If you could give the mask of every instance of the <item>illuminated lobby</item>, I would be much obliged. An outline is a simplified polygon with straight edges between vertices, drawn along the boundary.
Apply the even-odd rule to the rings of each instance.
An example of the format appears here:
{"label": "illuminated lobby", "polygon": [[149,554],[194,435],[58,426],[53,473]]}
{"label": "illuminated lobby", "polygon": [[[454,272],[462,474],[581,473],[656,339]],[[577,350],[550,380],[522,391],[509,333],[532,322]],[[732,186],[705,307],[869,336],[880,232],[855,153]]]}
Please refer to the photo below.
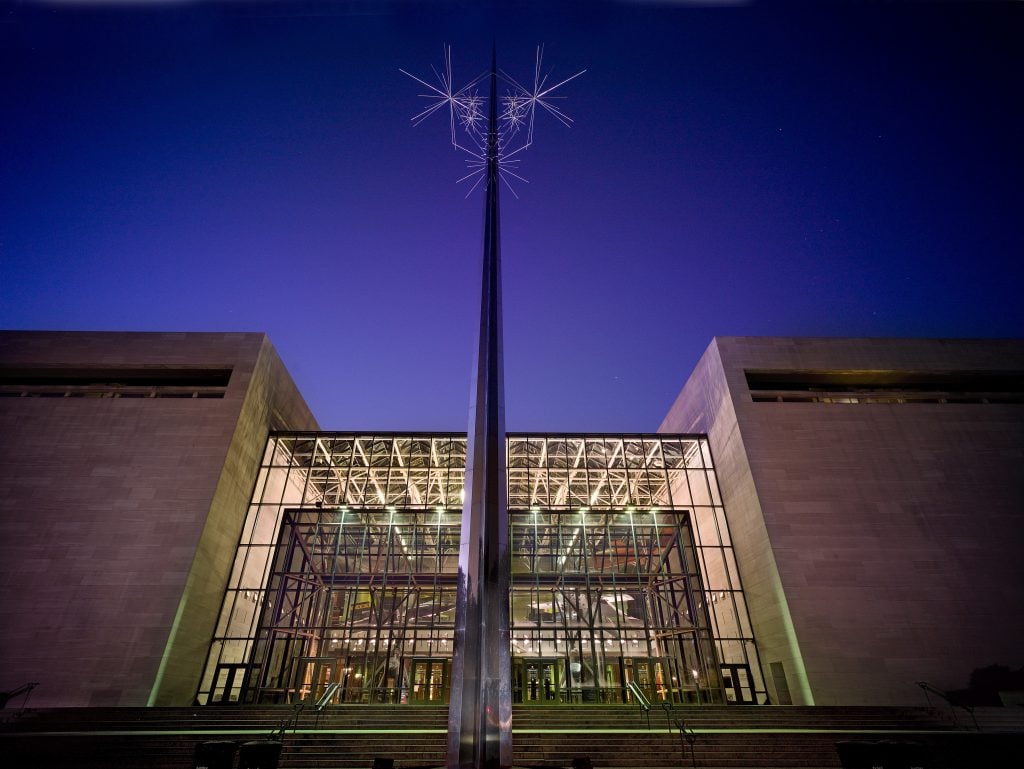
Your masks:
{"label": "illuminated lobby", "polygon": [[[706,437],[679,435],[510,434],[507,440],[508,507],[510,512],[512,700],[524,704],[634,703],[636,697],[676,703],[764,703],[765,689],[720,492]],[[320,433],[276,433],[268,439],[198,696],[199,703],[445,703],[448,699],[466,446],[465,434]]]}

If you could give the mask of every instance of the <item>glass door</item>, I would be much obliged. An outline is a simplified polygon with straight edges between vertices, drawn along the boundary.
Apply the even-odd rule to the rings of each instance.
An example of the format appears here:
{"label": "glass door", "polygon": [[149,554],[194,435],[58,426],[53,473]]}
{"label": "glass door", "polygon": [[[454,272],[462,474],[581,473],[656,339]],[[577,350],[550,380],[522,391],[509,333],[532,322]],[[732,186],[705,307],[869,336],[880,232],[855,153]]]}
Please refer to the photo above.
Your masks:
{"label": "glass door", "polygon": [[721,664],[723,686],[727,702],[738,704],[750,704],[754,702],[752,679],[750,668],[747,664]]}
{"label": "glass door", "polygon": [[515,701],[530,704],[558,704],[561,700],[563,661],[559,659],[527,659],[519,658],[514,661],[514,677]]}
{"label": "glass door", "polygon": [[292,698],[293,703],[303,702],[310,705],[318,702],[334,679],[337,669],[337,660],[333,658],[310,657],[300,659],[297,671],[297,679]]}
{"label": "glass door", "polygon": [[250,665],[246,663],[220,663],[215,670],[215,684],[213,688],[215,696],[210,700],[210,704],[238,704],[240,700],[244,679],[250,669]]}
{"label": "glass door", "polygon": [[443,703],[447,701],[448,687],[448,658],[414,658],[411,663],[410,670],[410,692],[409,697],[411,702],[434,703]]}
{"label": "glass door", "polygon": [[662,660],[654,658],[639,657],[625,659],[625,684],[633,680],[652,702],[671,699],[670,690],[665,684]]}

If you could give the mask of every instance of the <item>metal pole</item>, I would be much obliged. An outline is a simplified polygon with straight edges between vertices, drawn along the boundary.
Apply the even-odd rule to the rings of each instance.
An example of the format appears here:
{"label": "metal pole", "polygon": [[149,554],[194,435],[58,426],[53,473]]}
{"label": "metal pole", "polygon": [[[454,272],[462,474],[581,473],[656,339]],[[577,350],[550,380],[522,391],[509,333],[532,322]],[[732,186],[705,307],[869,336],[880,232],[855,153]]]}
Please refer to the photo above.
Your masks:
{"label": "metal pole", "polygon": [[471,398],[464,503],[461,532],[449,719],[447,768],[452,769],[504,769],[512,765],[509,605],[509,565],[502,338],[498,184],[497,80],[496,59],[492,54],[488,132],[480,330]]}

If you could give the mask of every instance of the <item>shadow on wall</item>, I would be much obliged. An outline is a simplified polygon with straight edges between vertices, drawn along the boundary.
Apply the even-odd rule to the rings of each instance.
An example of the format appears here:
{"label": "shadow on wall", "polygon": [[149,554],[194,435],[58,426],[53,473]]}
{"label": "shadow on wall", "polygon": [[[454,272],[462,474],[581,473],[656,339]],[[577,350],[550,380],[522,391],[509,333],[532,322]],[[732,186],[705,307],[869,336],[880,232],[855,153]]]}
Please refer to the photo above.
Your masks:
{"label": "shadow on wall", "polygon": [[993,664],[972,671],[967,688],[955,690],[948,692],[949,699],[952,704],[963,707],[1005,706],[1024,705],[1024,668],[1015,670],[1003,665]]}

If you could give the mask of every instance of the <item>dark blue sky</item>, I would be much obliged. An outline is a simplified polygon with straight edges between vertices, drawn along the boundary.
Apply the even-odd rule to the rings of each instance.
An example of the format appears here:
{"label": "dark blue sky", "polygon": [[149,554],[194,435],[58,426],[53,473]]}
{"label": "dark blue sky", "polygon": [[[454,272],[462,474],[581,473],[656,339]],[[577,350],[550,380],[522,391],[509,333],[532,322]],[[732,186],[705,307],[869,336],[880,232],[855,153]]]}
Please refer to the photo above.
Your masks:
{"label": "dark blue sky", "polygon": [[502,199],[508,428],[512,430],[653,430],[713,335],[1022,336],[1024,106],[1024,3],[831,3],[698,6],[675,2],[562,3],[258,3],[139,6],[7,3],[0,12],[0,328],[267,331],[325,429],[465,429],[478,297],[482,198],[455,185],[463,161],[449,146],[443,119],[412,128],[418,90],[397,68],[426,73],[452,43],[457,82],[485,69],[494,40],[502,67],[527,79],[538,42],[556,76],[589,70],[565,90],[574,129],[543,119],[522,170],[531,182]]}

